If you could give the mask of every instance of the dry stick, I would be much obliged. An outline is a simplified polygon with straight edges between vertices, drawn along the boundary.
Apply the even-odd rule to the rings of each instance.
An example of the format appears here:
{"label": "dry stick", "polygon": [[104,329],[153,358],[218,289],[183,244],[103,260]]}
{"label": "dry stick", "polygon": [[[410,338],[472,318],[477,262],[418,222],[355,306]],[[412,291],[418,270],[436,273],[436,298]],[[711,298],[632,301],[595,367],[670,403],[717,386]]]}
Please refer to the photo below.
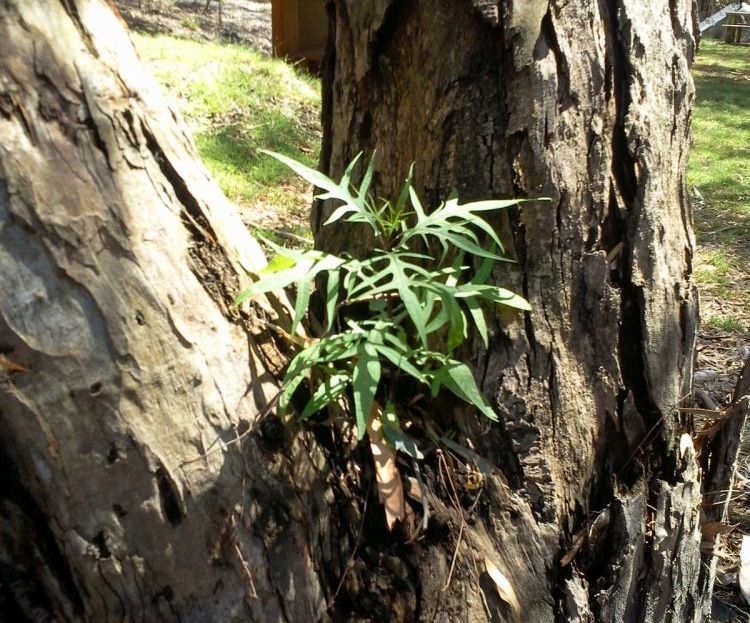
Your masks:
{"label": "dry stick", "polygon": [[[642,453],[644,448],[654,440],[659,428],[667,417],[666,413],[659,418],[644,436],[625,464],[616,471],[616,476],[626,469],[636,457],[640,453]],[[690,392],[681,397],[673,407],[679,411],[680,407],[677,406],[690,396]]]}
{"label": "dry stick", "polygon": [[616,474],[619,474],[629,466],[639,453],[642,453],[644,448],[652,442],[656,435],[666,416],[662,415],[645,435],[642,440],[633,452],[625,464],[618,470]]}
{"label": "dry stick", "polygon": [[738,224],[734,224],[732,225],[726,226],[718,229],[706,232],[702,235],[712,235],[726,231],[738,229],[748,229],[748,225]]}
{"label": "dry stick", "polygon": [[449,572],[445,585],[441,588],[441,592],[446,591],[451,583],[452,577],[457,559],[458,552],[461,544],[464,530],[465,522],[464,516],[460,504],[453,482],[450,476],[449,470],[442,450],[439,454],[439,464],[441,468],[444,466],[448,482],[452,491],[453,496],[452,500],[461,517],[461,524]]}
{"label": "dry stick", "polygon": [[489,620],[492,620],[492,612],[486,598],[484,591],[481,587],[480,580],[481,573],[477,565],[476,559],[473,555],[471,558],[474,565],[474,568],[476,575],[475,581],[480,588],[479,592],[484,608]]}
{"label": "dry stick", "polygon": [[691,414],[696,415],[703,415],[713,417],[719,419],[726,416],[726,410],[711,409],[707,409],[695,407],[681,407],[677,409],[681,413]]}
{"label": "dry stick", "polygon": [[740,493],[733,497],[720,500],[716,502],[706,502],[701,506],[707,507],[716,506],[724,504],[728,504],[742,499],[750,495],[750,493]]}
{"label": "dry stick", "polygon": [[240,561],[242,566],[243,574],[250,588],[251,592],[250,598],[257,599],[257,593],[252,576],[252,573],[241,551],[237,542],[235,541],[234,545],[235,551]]}
{"label": "dry stick", "polygon": [[457,559],[458,553],[462,540],[465,522],[462,517],[458,536],[447,579],[445,585],[441,588],[441,592],[445,591],[449,588]]}
{"label": "dry stick", "polygon": [[[418,484],[422,492],[422,496],[423,518],[421,527],[423,533],[427,530],[429,518],[429,504],[427,500],[426,487],[421,477],[417,461],[418,460],[414,459],[412,461],[413,467]],[[415,532],[415,536],[410,541],[415,541],[418,535]]]}
{"label": "dry stick", "polygon": [[273,230],[275,234],[281,237],[306,244],[315,244],[312,240],[296,234],[287,230],[278,228]]}
{"label": "dry stick", "polygon": [[318,339],[305,337],[296,335],[292,335],[287,331],[281,327],[258,316],[254,316],[253,319],[264,325],[267,328],[275,332],[292,344],[299,347],[305,348],[319,341]]}

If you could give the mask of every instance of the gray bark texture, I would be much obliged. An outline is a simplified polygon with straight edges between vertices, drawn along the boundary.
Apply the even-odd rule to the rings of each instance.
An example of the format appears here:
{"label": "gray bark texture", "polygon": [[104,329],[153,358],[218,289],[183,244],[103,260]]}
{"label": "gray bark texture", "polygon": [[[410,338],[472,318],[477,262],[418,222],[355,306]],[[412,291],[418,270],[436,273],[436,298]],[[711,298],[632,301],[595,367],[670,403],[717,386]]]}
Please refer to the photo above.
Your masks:
{"label": "gray bark texture", "polygon": [[[693,91],[690,69],[695,47],[693,3],[688,0],[510,1],[378,1],[334,0],[329,3],[331,37],[324,75],[324,139],[321,168],[336,177],[359,151],[377,151],[376,195],[395,196],[412,161],[419,193],[431,206],[455,187],[463,200],[517,197],[550,197],[552,203],[531,203],[498,217],[496,224],[517,264],[495,269],[496,281],[525,294],[535,309],[526,317],[498,315],[488,350],[478,341],[465,351],[486,394],[494,397],[501,422],[488,428],[470,418],[458,418],[459,436],[499,468],[484,489],[485,503],[459,548],[458,564],[447,592],[431,589],[430,573],[445,574],[453,551],[433,547],[430,564],[417,567],[422,588],[418,620],[455,621],[504,620],[506,615],[483,598],[482,576],[472,581],[472,557],[489,556],[515,589],[523,621],[698,622],[709,617],[710,582],[701,552],[701,483],[690,421],[678,411],[690,394],[697,321],[697,293],[691,277],[694,240],[685,182]],[[318,202],[311,219],[320,247],[366,252],[344,228],[321,227],[332,207]]]}
{"label": "gray bark texture", "polygon": [[317,621],[326,606],[314,558],[331,547],[319,452],[263,414],[275,393],[274,363],[280,357],[249,314],[240,314],[229,305],[243,275],[265,263],[261,251],[203,167],[181,121],[164,104],[155,83],[146,74],[112,6],[99,0],[2,0],[0,12],[0,349],[0,621],[141,622]]}
{"label": "gray bark texture", "polygon": [[[588,3],[342,0],[330,4],[334,35],[325,84],[324,166],[335,174],[358,149],[379,148],[378,192],[390,194],[413,159],[421,192],[431,203],[455,185],[465,198],[549,195],[553,200],[497,217],[497,225],[518,265],[496,269],[496,279],[524,293],[535,306],[529,317],[497,316],[488,351],[473,343],[465,349],[486,392],[495,399],[502,422],[490,426],[447,401],[432,404],[424,462],[400,464],[414,513],[428,525],[414,541],[386,530],[368,451],[344,424],[312,423],[303,430],[282,426],[272,410],[284,348],[264,330],[263,316],[285,313],[283,301],[237,311],[229,304],[246,277],[264,262],[261,252],[201,164],[179,117],[163,103],[109,4],[103,0],[0,0],[0,621],[112,622],[515,621],[701,621],[708,603],[707,558],[700,558],[700,466],[689,443],[679,452],[678,440],[691,426],[676,410],[689,390],[697,311],[690,271],[693,242],[683,180],[692,89],[688,73],[693,44],[688,3],[627,0]],[[711,491],[724,489],[734,450],[706,440],[700,452],[711,460]],[[315,228],[321,246],[342,246],[354,236]],[[478,454],[461,455],[435,440],[446,434]]]}

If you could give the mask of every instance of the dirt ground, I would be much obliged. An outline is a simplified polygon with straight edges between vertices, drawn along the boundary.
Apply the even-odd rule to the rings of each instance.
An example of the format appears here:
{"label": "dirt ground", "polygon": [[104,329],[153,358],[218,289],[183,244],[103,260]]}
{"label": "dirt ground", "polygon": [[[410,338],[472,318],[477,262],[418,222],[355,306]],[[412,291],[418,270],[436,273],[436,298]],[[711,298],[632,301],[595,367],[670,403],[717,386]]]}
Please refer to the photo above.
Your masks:
{"label": "dirt ground", "polygon": [[130,28],[151,34],[166,34],[198,40],[221,40],[248,45],[266,54],[271,54],[271,0],[259,1],[237,0],[114,0]]}

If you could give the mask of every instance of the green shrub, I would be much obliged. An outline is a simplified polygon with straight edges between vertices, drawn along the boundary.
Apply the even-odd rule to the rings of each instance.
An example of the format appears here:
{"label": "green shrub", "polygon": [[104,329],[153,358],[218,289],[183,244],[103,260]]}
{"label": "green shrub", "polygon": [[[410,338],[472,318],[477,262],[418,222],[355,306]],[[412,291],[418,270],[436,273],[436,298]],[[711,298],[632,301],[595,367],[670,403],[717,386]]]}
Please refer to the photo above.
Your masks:
{"label": "green shrub", "polygon": [[[270,154],[323,191],[319,198],[340,201],[325,225],[340,221],[370,228],[377,244],[370,257],[361,260],[345,254],[334,255],[315,250],[291,250],[265,240],[277,254],[248,289],[236,301],[296,285],[294,313],[289,332],[292,336],[305,319],[316,279],[324,290],[325,310],[321,335],[296,353],[287,368],[280,403],[281,412],[289,410],[293,396],[307,382],[310,397],[300,414],[302,421],[333,402],[351,396],[359,437],[363,437],[371,417],[380,417],[385,438],[394,446],[416,458],[422,457],[415,443],[403,433],[390,389],[401,374],[430,389],[433,396],[444,389],[476,407],[486,418],[497,419],[494,411],[478,387],[469,367],[451,355],[466,338],[472,324],[486,344],[488,339],[483,304],[501,304],[521,310],[530,310],[527,300],[506,289],[488,283],[494,262],[506,260],[499,237],[481,214],[519,204],[521,200],[493,200],[462,204],[453,196],[428,215],[413,188],[411,170],[396,201],[375,201],[369,193],[373,175],[373,157],[357,189],[351,183],[358,156],[348,167],[339,183],[283,155]],[[427,254],[426,249],[434,249],[436,258]]]}

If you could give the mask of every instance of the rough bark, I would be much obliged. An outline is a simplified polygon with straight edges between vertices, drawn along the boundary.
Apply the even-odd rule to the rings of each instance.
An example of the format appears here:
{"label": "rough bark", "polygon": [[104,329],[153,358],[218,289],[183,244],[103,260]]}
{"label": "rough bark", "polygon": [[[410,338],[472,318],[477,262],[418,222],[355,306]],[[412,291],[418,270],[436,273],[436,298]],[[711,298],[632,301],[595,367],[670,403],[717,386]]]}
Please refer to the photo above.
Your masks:
{"label": "rough bark", "polygon": [[[687,424],[675,411],[689,385],[696,312],[690,268],[693,241],[683,185],[692,89],[688,72],[693,43],[687,3],[627,0],[586,3],[350,0],[332,3],[335,49],[326,83],[324,164],[335,173],[359,149],[379,148],[379,194],[391,193],[411,160],[416,160],[419,188],[432,202],[455,184],[466,198],[549,195],[554,201],[504,215],[496,224],[520,264],[497,271],[496,278],[524,292],[535,306],[529,318],[497,317],[490,349],[466,348],[485,390],[496,399],[502,423],[488,427],[445,403],[430,414],[434,431],[459,427],[458,439],[483,455],[469,471],[443,449],[425,444],[426,459],[418,466],[400,465],[430,511],[427,531],[414,543],[388,532],[375,496],[370,458],[345,426],[315,425],[303,433],[263,414],[273,394],[276,349],[253,319],[262,309],[239,315],[227,306],[245,272],[261,261],[260,253],[200,163],[179,119],[165,107],[138,62],[121,26],[103,0],[0,0],[0,558],[0,620],[117,621],[559,621],[699,621],[707,600],[697,592],[700,542],[698,468],[692,449],[680,454],[676,443]],[[521,608],[492,582],[499,572],[509,579]],[[318,238],[331,247],[348,242],[335,230]]]}
{"label": "rough bark", "polygon": [[325,551],[331,575],[338,574],[334,531],[329,531],[320,452],[264,413],[275,392],[274,347],[252,319],[229,308],[240,281],[263,261],[262,253],[203,167],[181,121],[164,103],[139,61],[123,27],[108,4],[98,0],[2,0],[0,8],[0,428],[0,621],[195,621],[315,621],[325,609],[318,556]]}
{"label": "rough bark", "polygon": [[[484,505],[464,540],[450,587],[444,594],[434,588],[446,580],[453,550],[437,545],[415,563],[419,620],[431,620],[435,601],[444,621],[504,620],[504,614],[488,603],[482,582],[472,571],[472,556],[488,555],[516,589],[524,621],[703,621],[710,601],[700,589],[700,482],[694,449],[678,452],[680,435],[693,432],[677,410],[690,393],[698,300],[691,276],[694,241],[685,183],[693,86],[689,71],[694,51],[693,6],[689,0],[600,0],[595,2],[442,0],[375,1],[335,0],[329,3],[331,40],[325,69],[323,169],[336,176],[357,152],[377,150],[376,195],[393,196],[413,160],[418,191],[432,205],[455,186],[463,199],[550,196],[552,204],[534,203],[497,217],[497,225],[518,265],[495,269],[496,281],[524,293],[535,309],[526,317],[497,316],[489,350],[477,342],[465,350],[486,393],[494,397],[502,421],[490,427],[467,416],[456,419],[463,435],[500,469],[483,489]],[[342,229],[320,227],[331,206],[316,205],[311,222],[321,247],[353,249],[353,237]],[[560,561],[578,547],[570,565]],[[603,529],[589,533],[598,516]]]}
{"label": "rough bark", "polygon": [[700,459],[703,470],[704,507],[702,520],[705,527],[702,546],[707,555],[702,579],[704,590],[711,591],[714,585],[717,559],[709,556],[719,544],[722,530],[711,529],[720,524],[726,524],[729,517],[730,504],[734,496],[734,485],[738,458],[743,442],[745,428],[750,410],[750,358],[745,362],[734,391],[730,405],[713,419],[709,419],[705,424],[700,438],[702,447]]}

